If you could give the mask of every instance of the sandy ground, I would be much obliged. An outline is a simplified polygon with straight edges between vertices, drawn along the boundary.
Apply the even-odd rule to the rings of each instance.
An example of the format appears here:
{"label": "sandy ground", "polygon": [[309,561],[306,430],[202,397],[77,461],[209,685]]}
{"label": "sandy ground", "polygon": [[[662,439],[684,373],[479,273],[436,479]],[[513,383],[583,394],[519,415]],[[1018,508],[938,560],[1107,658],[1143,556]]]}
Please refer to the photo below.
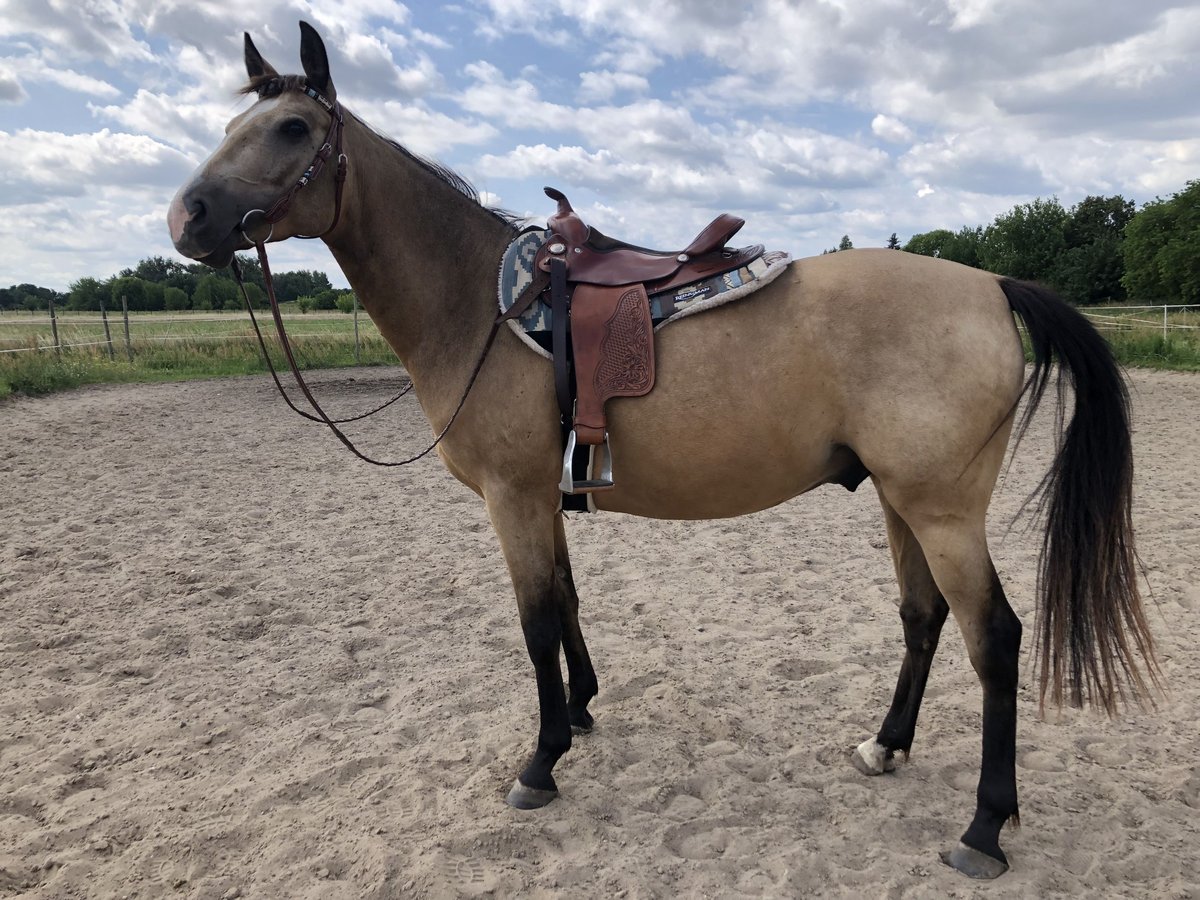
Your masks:
{"label": "sandy ground", "polygon": [[[1150,610],[1172,692],[1157,710],[1112,721],[1074,709],[1039,721],[1028,651],[1023,658],[1018,752],[1023,828],[1003,834],[1013,871],[991,885],[972,883],[937,862],[970,820],[979,754],[979,691],[956,628],[947,626],[911,760],[892,775],[868,780],[849,766],[846,751],[878,728],[903,654],[896,593],[880,512],[869,484],[853,495],[832,486],[752,518],[698,523],[653,522],[612,515],[573,518],[569,524],[586,633],[601,682],[595,727],[556,768],[562,797],[545,810],[519,814],[501,801],[535,737],[535,691],[504,566],[480,502],[432,459],[401,471],[374,470],[352,459],[331,437],[287,412],[261,377],[174,385],[94,388],[0,407],[0,896],[331,898],[474,895],[531,896],[1200,897],[1200,453],[1200,376],[1134,371],[1139,545],[1157,605]],[[993,553],[1012,602],[1030,629],[1036,533],[1005,527],[1043,471],[1052,442],[1047,416],[1032,431],[992,508]],[[360,409],[396,384],[396,369],[325,373],[318,381],[333,410]],[[366,449],[420,449],[429,431],[412,403],[359,428]]]}

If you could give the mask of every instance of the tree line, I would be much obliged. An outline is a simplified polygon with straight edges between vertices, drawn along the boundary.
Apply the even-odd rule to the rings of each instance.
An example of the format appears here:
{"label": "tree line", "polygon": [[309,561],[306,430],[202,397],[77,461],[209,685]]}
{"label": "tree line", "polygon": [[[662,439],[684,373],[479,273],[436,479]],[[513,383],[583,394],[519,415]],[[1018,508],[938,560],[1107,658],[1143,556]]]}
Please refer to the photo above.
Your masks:
{"label": "tree line", "polygon": [[[913,235],[903,246],[893,232],[887,247],[950,260],[1006,276],[1043,282],[1077,305],[1118,303],[1132,298],[1150,303],[1200,304],[1200,179],[1167,198],[1157,198],[1136,211],[1134,203],[1121,196],[1089,196],[1067,210],[1056,197],[1018,204],[988,225],[964,226],[957,231],[938,229]],[[852,248],[850,237],[843,236],[838,247],[825,253]]]}
{"label": "tree line", "polygon": [[[243,308],[244,301],[229,269],[214,270],[200,263],[187,264],[155,255],[104,280],[84,277],[72,282],[65,293],[31,284],[22,284],[0,289],[0,309],[45,310],[52,299],[59,308],[82,311],[99,311],[102,300],[108,309],[119,309],[123,298],[131,311],[235,310]],[[313,308],[351,310],[354,301],[351,291],[334,289],[325,273],[314,270],[297,270],[272,273],[279,302],[297,302],[303,311]],[[258,259],[238,257],[248,294],[255,308],[266,308],[265,282]]]}

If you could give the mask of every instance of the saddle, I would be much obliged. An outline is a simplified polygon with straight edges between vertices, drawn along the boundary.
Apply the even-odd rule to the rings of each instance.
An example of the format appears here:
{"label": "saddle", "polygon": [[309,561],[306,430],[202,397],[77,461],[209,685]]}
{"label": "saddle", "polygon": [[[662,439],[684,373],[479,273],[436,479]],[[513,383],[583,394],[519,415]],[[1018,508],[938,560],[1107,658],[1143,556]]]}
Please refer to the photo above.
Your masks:
{"label": "saddle", "polygon": [[[586,225],[561,191],[547,187],[544,192],[557,203],[557,212],[546,221],[550,234],[534,259],[535,278],[503,317],[516,318],[548,289],[552,311],[552,353],[554,361],[556,393],[565,433],[564,465],[560,489],[567,494],[585,494],[614,487],[604,404],[613,397],[637,397],[649,393],[655,382],[654,338],[649,296],[738,269],[764,254],[762,245],[730,250],[725,244],[745,225],[743,219],[727,214],[718,215],[683,251],[656,251],[613,239]],[[592,454],[599,455],[599,477],[576,479],[574,471],[576,461],[591,471]],[[586,459],[575,458],[584,447],[591,451]]]}

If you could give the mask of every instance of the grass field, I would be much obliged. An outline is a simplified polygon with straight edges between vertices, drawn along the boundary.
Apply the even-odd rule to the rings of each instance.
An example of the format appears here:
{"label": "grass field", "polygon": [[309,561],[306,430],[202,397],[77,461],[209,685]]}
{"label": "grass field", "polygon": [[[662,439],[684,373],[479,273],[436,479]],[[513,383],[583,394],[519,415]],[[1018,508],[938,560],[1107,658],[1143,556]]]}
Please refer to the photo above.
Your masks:
{"label": "grass field", "polygon": [[[60,313],[57,322],[61,352],[56,352],[50,322],[46,314],[0,313],[0,398],[16,394],[40,394],[91,383],[169,381],[259,373],[267,371],[247,313],[131,313],[128,348],[121,317],[109,317],[112,357],[99,313]],[[298,362],[305,369],[356,365],[353,316],[335,312],[302,314],[284,304],[284,319]],[[394,364],[396,358],[366,314],[359,316],[358,365]],[[277,368],[287,368],[281,354],[276,352],[269,312],[258,317]]]}
{"label": "grass field", "polygon": [[[0,399],[16,394],[40,394],[91,383],[172,381],[266,372],[249,319],[246,313],[131,313],[128,350],[121,316],[109,318],[112,359],[99,313],[60,313],[57,322],[61,352],[55,352],[50,320],[45,313],[0,312]],[[1161,309],[1106,308],[1086,311],[1111,344],[1122,365],[1200,372],[1200,309],[1169,311],[1165,327]],[[301,312],[284,303],[285,323],[302,369],[356,365],[353,316],[338,312]],[[394,364],[397,359],[364,313],[358,317],[359,331],[358,365]],[[269,314],[259,315],[277,369],[285,365],[275,349]]]}

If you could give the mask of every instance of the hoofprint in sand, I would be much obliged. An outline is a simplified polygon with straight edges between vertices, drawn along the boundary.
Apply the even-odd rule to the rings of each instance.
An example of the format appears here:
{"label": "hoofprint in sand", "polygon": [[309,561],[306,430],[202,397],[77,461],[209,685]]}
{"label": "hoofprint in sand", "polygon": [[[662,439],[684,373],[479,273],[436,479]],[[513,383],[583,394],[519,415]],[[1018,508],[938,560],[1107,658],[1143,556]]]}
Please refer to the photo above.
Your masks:
{"label": "hoofprint in sand", "polygon": [[[869,483],[853,495],[831,485],[754,517],[693,523],[579,515],[567,523],[586,634],[601,681],[594,733],[580,738],[556,770],[562,797],[541,811],[518,813],[502,801],[536,726],[536,693],[503,561],[480,501],[431,458],[402,471],[378,471],[354,460],[326,433],[293,417],[263,378],[152,386],[94,388],[0,405],[0,895],[360,898],[494,893],[501,896],[1200,896],[1200,770],[1196,761],[1200,673],[1200,376],[1134,371],[1136,525],[1152,598],[1149,611],[1170,693],[1157,709],[1111,721],[1088,711],[1039,712],[1028,636],[1024,647],[1017,751],[1023,828],[1004,833],[1012,871],[982,886],[940,865],[934,848],[952,846],[973,805],[979,763],[980,691],[955,627],[945,629],[911,759],[886,776],[866,779],[849,763],[849,751],[880,726],[904,650],[882,517]],[[1048,408],[1028,436],[991,506],[991,547],[1010,599],[1031,634],[1038,530],[1007,526],[1048,465],[1053,439]],[[350,412],[383,398],[404,376],[400,369],[327,372],[314,379],[333,410]],[[393,455],[425,445],[430,431],[414,402],[360,424],[361,446]]]}

